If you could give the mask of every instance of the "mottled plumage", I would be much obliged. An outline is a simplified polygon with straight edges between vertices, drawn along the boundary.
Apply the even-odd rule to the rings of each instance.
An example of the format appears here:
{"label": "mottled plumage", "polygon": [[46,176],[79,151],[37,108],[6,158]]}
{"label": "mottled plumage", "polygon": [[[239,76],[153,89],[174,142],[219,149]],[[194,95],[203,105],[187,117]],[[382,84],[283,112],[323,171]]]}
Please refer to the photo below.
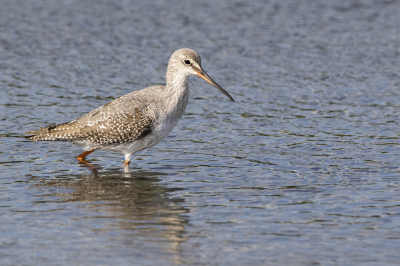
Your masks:
{"label": "mottled plumage", "polygon": [[125,154],[125,164],[128,164],[132,153],[153,146],[159,142],[172,130],[183,114],[187,104],[189,94],[188,87],[188,76],[197,75],[210,82],[233,101],[233,98],[204,72],[201,67],[201,60],[198,54],[190,49],[179,49],[171,56],[167,71],[167,85],[151,87],[125,95],[106,104],[73,121],[26,132],[28,139],[34,141],[70,141],[83,147],[87,151],[78,156],[78,160],[85,162],[85,156],[96,149],[115,150]]}
{"label": "mottled plumage", "polygon": [[125,110],[118,111],[118,109],[111,110],[110,108],[119,106],[118,100],[124,102],[129,101],[127,96],[133,96],[129,94],[124,98],[120,98],[97,109],[76,120],[69,122],[51,126],[42,129],[26,132],[26,134],[33,134],[27,139],[34,141],[74,141],[72,142],[88,141],[88,144],[93,146],[109,144],[118,144],[138,140],[151,132],[151,119],[144,111],[137,108],[128,108],[128,105]]}

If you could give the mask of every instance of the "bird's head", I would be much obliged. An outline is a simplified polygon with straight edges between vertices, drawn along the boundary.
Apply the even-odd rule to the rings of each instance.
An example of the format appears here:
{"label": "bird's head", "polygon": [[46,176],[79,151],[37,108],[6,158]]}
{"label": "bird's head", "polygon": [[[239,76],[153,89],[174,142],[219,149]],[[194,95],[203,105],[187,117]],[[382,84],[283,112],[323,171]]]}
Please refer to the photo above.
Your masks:
{"label": "bird's head", "polygon": [[182,75],[187,77],[191,75],[196,75],[202,78],[211,84],[218,89],[223,93],[233,102],[234,100],[228,93],[210,77],[206,73],[202,68],[201,63],[201,58],[194,50],[186,48],[177,50],[173,53],[171,57],[169,62],[167,75],[167,79],[169,78],[168,76]]}

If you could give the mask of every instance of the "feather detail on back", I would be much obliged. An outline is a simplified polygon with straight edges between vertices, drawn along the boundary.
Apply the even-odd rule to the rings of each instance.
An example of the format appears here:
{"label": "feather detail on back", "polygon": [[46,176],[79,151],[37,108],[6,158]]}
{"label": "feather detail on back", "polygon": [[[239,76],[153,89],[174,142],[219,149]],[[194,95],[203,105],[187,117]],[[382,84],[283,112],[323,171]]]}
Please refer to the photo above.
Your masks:
{"label": "feather detail on back", "polygon": [[151,132],[151,127],[152,119],[147,115],[146,110],[147,109],[146,102],[140,101],[135,96],[136,92],[133,92],[96,109],[76,120],[69,122],[51,126],[36,130],[25,132],[25,134],[32,135],[25,138],[34,141],[63,141],[86,140],[98,145],[117,143],[122,143],[139,139]]}

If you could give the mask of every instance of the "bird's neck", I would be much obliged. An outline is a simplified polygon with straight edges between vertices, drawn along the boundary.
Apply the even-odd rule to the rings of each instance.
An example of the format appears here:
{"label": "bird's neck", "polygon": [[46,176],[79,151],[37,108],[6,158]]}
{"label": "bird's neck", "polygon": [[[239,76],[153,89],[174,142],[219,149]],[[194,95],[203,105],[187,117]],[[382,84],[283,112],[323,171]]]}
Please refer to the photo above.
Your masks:
{"label": "bird's neck", "polygon": [[179,72],[172,70],[171,72],[171,68],[168,68],[167,75],[167,84],[165,88],[166,92],[166,98],[164,102],[166,110],[170,110],[167,112],[170,113],[172,117],[177,118],[176,123],[184,113],[188,100],[189,94],[189,90],[188,81],[189,77],[185,75],[181,75]]}
{"label": "bird's neck", "polygon": [[189,77],[185,75],[181,75],[181,74],[170,67],[169,67],[167,71],[167,82],[166,89],[170,99],[176,101],[180,101],[183,96],[184,98],[187,93],[188,95],[188,83]]}

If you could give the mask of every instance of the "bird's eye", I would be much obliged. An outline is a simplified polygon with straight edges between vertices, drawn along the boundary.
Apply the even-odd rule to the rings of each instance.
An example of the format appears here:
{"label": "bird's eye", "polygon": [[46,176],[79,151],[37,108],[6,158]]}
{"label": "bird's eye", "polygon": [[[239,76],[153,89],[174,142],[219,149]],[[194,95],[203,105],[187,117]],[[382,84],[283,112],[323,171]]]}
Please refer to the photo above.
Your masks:
{"label": "bird's eye", "polygon": [[191,64],[190,60],[184,60],[184,63],[187,65],[191,65]]}

